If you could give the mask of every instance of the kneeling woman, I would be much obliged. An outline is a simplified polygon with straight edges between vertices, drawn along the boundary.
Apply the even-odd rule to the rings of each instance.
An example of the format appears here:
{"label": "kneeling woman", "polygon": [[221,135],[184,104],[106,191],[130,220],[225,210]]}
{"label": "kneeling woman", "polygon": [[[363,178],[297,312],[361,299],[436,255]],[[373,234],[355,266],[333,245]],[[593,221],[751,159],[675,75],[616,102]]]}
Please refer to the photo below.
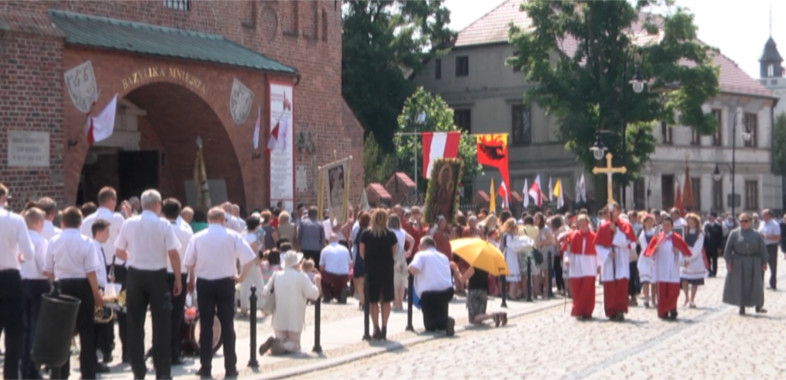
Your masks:
{"label": "kneeling woman", "polygon": [[507,325],[507,314],[503,312],[486,313],[488,290],[488,280],[489,276],[488,272],[470,266],[461,276],[461,281],[467,285],[467,305],[469,322],[473,324],[480,324],[486,320],[493,319],[495,326]]}

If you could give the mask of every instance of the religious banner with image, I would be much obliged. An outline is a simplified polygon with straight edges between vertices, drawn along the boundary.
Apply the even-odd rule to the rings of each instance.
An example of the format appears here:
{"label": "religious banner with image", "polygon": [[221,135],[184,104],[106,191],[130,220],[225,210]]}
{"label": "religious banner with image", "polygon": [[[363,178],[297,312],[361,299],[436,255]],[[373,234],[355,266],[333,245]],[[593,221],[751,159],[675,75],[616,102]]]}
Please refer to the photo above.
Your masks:
{"label": "religious banner with image", "polygon": [[285,210],[290,210],[294,209],[295,185],[295,169],[293,134],[294,109],[293,88],[291,83],[271,81],[269,87],[268,142],[270,201],[271,206],[281,203]]}
{"label": "religious banner with image", "polygon": [[[326,165],[319,168],[318,200],[318,207],[320,212],[326,208],[330,210],[330,218],[334,223],[341,224],[345,223],[348,217],[349,197],[350,171],[350,164],[353,156],[345,158]],[[322,202],[324,198],[327,202],[327,208]],[[319,219],[323,218],[320,214]]]}
{"label": "religious banner with image", "polygon": [[230,111],[233,119],[236,124],[240,125],[245,123],[249,115],[255,94],[246,86],[236,78],[234,78],[230,98]]}
{"label": "religious banner with image", "polygon": [[81,112],[86,114],[91,111],[92,106],[98,97],[98,93],[96,81],[92,63],[88,60],[79,65],[67,70],[64,74],[65,83],[72,101],[76,108]]}
{"label": "religious banner with image", "polygon": [[461,182],[463,175],[464,165],[462,160],[453,158],[446,159],[437,159],[433,164],[430,178],[428,184],[425,203],[424,219],[430,224],[434,222],[438,216],[442,215],[447,219],[449,223],[454,223],[455,216],[459,206]]}

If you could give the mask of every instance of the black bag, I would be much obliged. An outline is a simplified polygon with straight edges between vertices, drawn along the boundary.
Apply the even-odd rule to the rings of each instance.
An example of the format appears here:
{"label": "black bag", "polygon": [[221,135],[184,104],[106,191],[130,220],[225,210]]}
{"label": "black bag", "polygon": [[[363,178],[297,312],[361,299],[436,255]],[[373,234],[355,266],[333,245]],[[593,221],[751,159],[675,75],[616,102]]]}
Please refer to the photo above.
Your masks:
{"label": "black bag", "polygon": [[533,248],[532,254],[535,262],[537,265],[541,265],[544,261],[544,257],[543,253],[539,250],[535,248]]}

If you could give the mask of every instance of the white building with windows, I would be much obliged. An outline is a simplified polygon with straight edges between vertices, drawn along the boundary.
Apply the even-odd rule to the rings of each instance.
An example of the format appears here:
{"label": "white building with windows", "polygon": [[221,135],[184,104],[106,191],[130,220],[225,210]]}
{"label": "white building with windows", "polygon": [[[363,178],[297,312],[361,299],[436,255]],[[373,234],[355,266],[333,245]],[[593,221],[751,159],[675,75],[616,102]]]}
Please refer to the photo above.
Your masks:
{"label": "white building with windows", "polygon": [[[626,208],[644,209],[673,207],[678,186],[683,189],[687,158],[697,210],[731,210],[732,192],[731,168],[734,155],[735,167],[734,191],[737,195],[737,210],[781,209],[782,200],[780,178],[771,174],[771,153],[773,109],[777,99],[773,92],[748,75],[731,60],[719,53],[713,60],[720,68],[720,95],[707,103],[707,108],[719,118],[719,132],[712,136],[699,136],[690,127],[663,125],[655,131],[658,143],[639,179],[626,189]],[[583,173],[587,181],[587,189],[591,194],[595,175],[586,172],[573,155],[557,139],[558,122],[549,116],[536,104],[529,106],[523,104],[523,96],[529,87],[522,74],[505,65],[505,60],[513,54],[513,48],[508,42],[508,29],[511,22],[525,28],[532,23],[527,15],[519,10],[520,0],[508,0],[459,32],[452,51],[446,55],[431,61],[413,78],[416,83],[442,96],[454,110],[456,124],[472,133],[509,133],[511,189],[520,193],[526,180],[530,185],[538,174],[545,192],[550,177],[555,182],[560,178],[570,200],[575,196],[575,185]],[[493,168],[474,179],[471,189],[488,191],[492,175],[499,184],[499,176]],[[713,176],[717,165],[719,175]]]}

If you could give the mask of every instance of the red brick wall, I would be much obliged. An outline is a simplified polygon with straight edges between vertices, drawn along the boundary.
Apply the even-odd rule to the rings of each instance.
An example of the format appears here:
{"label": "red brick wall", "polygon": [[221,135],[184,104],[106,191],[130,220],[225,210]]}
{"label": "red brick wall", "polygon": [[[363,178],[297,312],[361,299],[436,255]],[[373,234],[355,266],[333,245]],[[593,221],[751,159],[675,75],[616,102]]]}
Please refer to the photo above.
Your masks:
{"label": "red brick wall", "polygon": [[[189,12],[164,8],[163,1],[0,1],[0,19],[6,20],[29,16],[40,20],[49,7],[88,14],[219,34],[297,69],[300,74],[300,82],[294,89],[295,131],[309,131],[315,134],[316,150],[314,156],[296,153],[296,165],[305,165],[312,174],[317,166],[334,160],[334,150],[340,159],[351,152],[355,158],[351,193],[354,204],[359,197],[362,179],[362,129],[348,126],[343,117],[341,90],[341,12],[339,1],[191,1]],[[63,85],[62,72],[89,58],[93,62],[101,94],[98,104],[104,105],[115,92],[127,95],[118,84],[123,75],[152,63],[173,61],[120,52],[101,51],[68,46],[65,50],[75,52],[65,63],[59,64],[64,48],[55,40],[50,44],[30,43],[35,45],[24,57],[35,61],[42,52],[51,60],[39,83],[25,84],[30,92],[39,93],[47,91],[54,95],[41,100],[57,104],[45,111],[51,121],[53,158],[58,150],[63,151],[63,141],[76,133],[84,119],[73,106]],[[250,142],[254,120],[247,121],[252,127],[238,130],[228,115],[228,93],[224,87],[227,75],[236,75],[255,92],[255,105],[266,96],[266,80],[276,79],[259,72],[193,62],[179,61],[178,65],[195,69],[215,92],[201,98],[209,104],[224,126],[235,151],[236,163],[240,168],[243,194],[234,194],[245,199],[234,200],[251,208],[267,204],[267,164],[260,165],[258,160],[251,160]],[[42,189],[41,193],[56,193],[67,201],[74,201],[80,170],[87,150],[83,141],[79,146],[66,150],[65,177],[75,184]],[[309,191],[296,193],[296,202],[315,203],[315,178],[309,178]],[[17,33],[0,34],[0,49],[27,41]],[[12,191],[18,192],[24,188],[17,178],[5,180],[6,174],[1,172],[3,181],[11,183]],[[8,67],[7,60],[19,53],[0,56],[1,71]],[[111,56],[111,60],[105,61],[106,69],[100,69],[98,60]],[[51,168],[56,173],[63,169],[62,163]],[[6,144],[7,138],[0,134],[1,144]],[[35,112],[23,105],[27,112]]]}
{"label": "red brick wall", "polygon": [[[62,134],[64,99],[61,95],[63,86],[61,66],[63,50],[60,37],[51,35],[26,33],[0,32],[0,181],[9,187],[12,198],[10,207],[18,210],[26,200],[48,195],[54,195],[59,204],[63,204],[63,150],[64,142]],[[50,168],[8,167],[8,130],[50,132]]]}

